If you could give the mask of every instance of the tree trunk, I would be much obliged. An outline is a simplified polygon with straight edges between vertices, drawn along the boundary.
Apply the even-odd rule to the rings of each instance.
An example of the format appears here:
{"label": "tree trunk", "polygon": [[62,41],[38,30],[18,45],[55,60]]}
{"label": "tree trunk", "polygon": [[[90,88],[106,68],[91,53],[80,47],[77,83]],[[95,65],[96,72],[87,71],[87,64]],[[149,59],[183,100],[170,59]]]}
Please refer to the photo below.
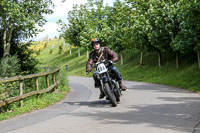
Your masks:
{"label": "tree trunk", "polygon": [[198,57],[198,62],[199,68],[200,70],[200,51],[199,49],[197,53]]}
{"label": "tree trunk", "polygon": [[7,57],[6,56],[6,52],[7,44],[7,29],[6,31],[7,27],[4,27],[3,40],[3,47],[4,49],[3,54],[3,58]]}
{"label": "tree trunk", "polygon": [[158,52],[158,64],[160,68],[162,65],[162,54],[160,50]]}
{"label": "tree trunk", "polygon": [[12,36],[13,28],[13,24],[11,21],[10,24],[8,28],[8,32],[7,29],[7,27],[4,27],[3,42],[4,51],[3,52],[3,60],[7,62],[8,59],[10,54],[10,48],[11,44],[10,44]]}
{"label": "tree trunk", "polygon": [[140,66],[142,66],[143,62],[143,52],[141,50],[140,60],[139,64],[140,62]]}
{"label": "tree trunk", "polygon": [[121,52],[121,65],[125,64],[124,63],[123,58],[123,54]]}
{"label": "tree trunk", "polygon": [[176,68],[179,69],[179,60],[180,52],[178,51],[176,51]]}
{"label": "tree trunk", "polygon": [[87,48],[87,60],[89,57],[89,53]]}
{"label": "tree trunk", "polygon": [[80,57],[80,46],[78,46],[78,57]]}
{"label": "tree trunk", "polygon": [[72,53],[72,46],[70,44],[70,56]]}

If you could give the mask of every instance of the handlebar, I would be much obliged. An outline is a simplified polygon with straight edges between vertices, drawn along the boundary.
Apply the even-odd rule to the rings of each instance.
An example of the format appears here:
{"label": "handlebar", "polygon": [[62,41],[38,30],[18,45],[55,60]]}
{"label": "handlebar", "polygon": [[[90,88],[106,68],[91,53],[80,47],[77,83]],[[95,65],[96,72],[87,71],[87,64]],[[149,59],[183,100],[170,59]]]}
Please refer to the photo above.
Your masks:
{"label": "handlebar", "polygon": [[[103,60],[101,61],[100,61],[94,64],[95,65],[91,68],[96,68],[98,64],[103,63],[108,64],[106,66],[109,64],[117,64],[115,63],[111,60]],[[86,72],[86,76],[87,75],[93,70],[91,69],[90,71]]]}
{"label": "handlebar", "polygon": [[94,64],[97,65],[101,63],[103,63],[110,64],[108,63],[112,64],[116,64],[111,60],[103,60]]}

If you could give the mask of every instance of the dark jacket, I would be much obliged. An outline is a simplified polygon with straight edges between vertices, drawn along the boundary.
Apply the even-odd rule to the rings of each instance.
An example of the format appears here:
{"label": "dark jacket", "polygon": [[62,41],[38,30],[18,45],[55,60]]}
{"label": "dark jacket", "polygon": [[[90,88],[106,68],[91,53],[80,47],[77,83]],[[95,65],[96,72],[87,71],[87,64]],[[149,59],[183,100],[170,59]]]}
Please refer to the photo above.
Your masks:
{"label": "dark jacket", "polygon": [[89,58],[86,65],[86,72],[89,72],[92,68],[93,63],[96,63],[98,59],[102,52],[103,52],[103,54],[101,58],[101,60],[112,60],[114,62],[118,60],[118,56],[117,53],[116,53],[107,47],[101,47],[100,52],[100,53],[95,52],[94,50],[89,54]]}

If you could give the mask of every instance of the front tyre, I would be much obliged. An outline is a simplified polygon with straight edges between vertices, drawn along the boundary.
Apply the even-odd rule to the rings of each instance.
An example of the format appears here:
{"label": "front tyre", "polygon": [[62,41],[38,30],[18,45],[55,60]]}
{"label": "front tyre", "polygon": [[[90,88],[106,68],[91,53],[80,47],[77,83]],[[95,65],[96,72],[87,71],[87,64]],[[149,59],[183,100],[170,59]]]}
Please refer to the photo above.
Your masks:
{"label": "front tyre", "polygon": [[109,83],[105,83],[104,87],[105,85],[105,90],[113,107],[116,107],[117,105],[116,97],[115,96],[113,91],[112,93]]}

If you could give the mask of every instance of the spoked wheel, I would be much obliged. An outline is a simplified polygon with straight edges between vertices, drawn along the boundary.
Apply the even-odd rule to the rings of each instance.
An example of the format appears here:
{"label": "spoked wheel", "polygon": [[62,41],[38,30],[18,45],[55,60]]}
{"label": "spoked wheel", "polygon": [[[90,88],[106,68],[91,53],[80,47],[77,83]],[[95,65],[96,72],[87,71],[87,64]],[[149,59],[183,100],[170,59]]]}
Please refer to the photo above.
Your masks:
{"label": "spoked wheel", "polygon": [[112,92],[109,84],[107,83],[105,83],[105,89],[111,103],[113,107],[116,107],[117,106],[117,102],[116,98],[114,94],[114,92]]}

